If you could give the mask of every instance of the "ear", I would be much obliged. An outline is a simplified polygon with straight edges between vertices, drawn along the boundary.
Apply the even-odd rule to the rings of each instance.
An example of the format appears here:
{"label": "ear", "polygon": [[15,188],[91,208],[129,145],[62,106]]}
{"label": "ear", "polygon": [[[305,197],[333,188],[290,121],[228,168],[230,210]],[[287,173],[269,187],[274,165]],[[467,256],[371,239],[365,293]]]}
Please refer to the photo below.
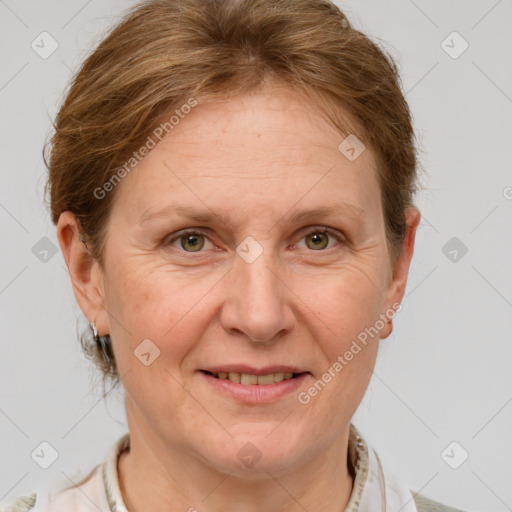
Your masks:
{"label": "ear", "polygon": [[79,223],[74,214],[66,210],[60,215],[57,225],[57,236],[67,267],[74,293],[80,307],[89,322],[95,322],[100,336],[109,333],[107,313],[106,315],[103,285],[103,276],[101,268],[97,261],[92,258],[87,247],[82,243],[80,234]]}
{"label": "ear", "polygon": [[[406,222],[406,232],[404,241],[402,251],[393,269],[393,274],[388,286],[386,301],[386,311],[396,310],[396,304],[400,304],[403,298],[405,291],[409,269],[413,253],[417,228],[419,224],[421,216],[419,211],[416,207],[412,206],[407,209],[405,214]],[[381,340],[387,337],[391,334],[393,328],[392,321],[386,323],[385,327],[381,331],[380,336]]]}

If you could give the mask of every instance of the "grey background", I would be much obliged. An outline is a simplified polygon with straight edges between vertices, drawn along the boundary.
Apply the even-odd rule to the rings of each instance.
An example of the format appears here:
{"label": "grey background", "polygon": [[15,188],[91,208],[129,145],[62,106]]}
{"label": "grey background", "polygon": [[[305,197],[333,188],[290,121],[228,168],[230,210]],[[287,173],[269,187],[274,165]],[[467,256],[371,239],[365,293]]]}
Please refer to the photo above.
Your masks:
{"label": "grey background", "polygon": [[[422,164],[427,173],[417,203],[423,215],[402,312],[396,317],[394,333],[382,342],[375,374],[353,421],[390,469],[397,471],[413,490],[465,510],[512,511],[512,270],[512,148],[512,1],[352,1],[338,2],[354,24],[377,39],[398,58],[422,151]],[[86,325],[74,298],[62,255],[41,252],[45,247],[59,244],[42,200],[45,172],[40,152],[71,74],[121,12],[134,2],[88,0],[44,1],[0,0],[1,63],[0,68],[0,222],[2,246],[0,253],[0,387],[0,503],[57,481],[70,485],[103,460],[110,446],[127,430],[120,390],[110,392],[104,404],[91,367],[81,354],[77,337],[77,324]],[[59,458],[46,471],[35,463],[30,454],[45,440],[57,450]],[[30,46],[42,31],[48,31],[60,46],[44,60]],[[440,44],[455,30],[470,44],[458,59],[448,55]],[[440,455],[453,440],[461,445],[448,453],[456,463],[464,448],[470,456],[458,469],[452,469]],[[453,35],[447,41],[454,52],[463,47]],[[457,246],[443,246],[455,236]],[[468,249],[462,257],[461,243]]]}

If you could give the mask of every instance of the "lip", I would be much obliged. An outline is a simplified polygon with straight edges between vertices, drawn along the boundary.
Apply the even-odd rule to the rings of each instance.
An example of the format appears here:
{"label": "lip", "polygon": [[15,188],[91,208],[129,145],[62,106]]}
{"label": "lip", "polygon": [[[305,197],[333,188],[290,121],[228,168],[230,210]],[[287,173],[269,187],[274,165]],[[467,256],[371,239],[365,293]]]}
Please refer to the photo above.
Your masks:
{"label": "lip", "polygon": [[278,365],[274,365],[258,368],[249,365],[241,364],[230,364],[226,365],[204,368],[200,371],[207,371],[211,373],[217,373],[222,372],[231,373],[229,372],[243,373],[255,375],[265,375],[273,373],[304,373],[308,371],[297,367]]}
{"label": "lip", "polygon": [[[205,380],[208,385],[212,387],[215,391],[233,398],[239,402],[246,404],[266,404],[275,402],[288,395],[296,391],[310,374],[309,372],[305,372],[291,379],[268,385],[246,385],[232,382],[229,380],[220,379],[200,371],[199,373]],[[282,370],[269,371],[266,367],[263,373],[254,373],[257,375],[264,375],[268,373],[275,373]],[[247,371],[247,368],[243,373],[251,373],[256,370]],[[235,372],[240,372],[240,370],[229,370]],[[274,367],[277,368],[286,368],[284,367]],[[241,368],[239,365],[235,368]],[[226,371],[222,369],[218,371]]]}

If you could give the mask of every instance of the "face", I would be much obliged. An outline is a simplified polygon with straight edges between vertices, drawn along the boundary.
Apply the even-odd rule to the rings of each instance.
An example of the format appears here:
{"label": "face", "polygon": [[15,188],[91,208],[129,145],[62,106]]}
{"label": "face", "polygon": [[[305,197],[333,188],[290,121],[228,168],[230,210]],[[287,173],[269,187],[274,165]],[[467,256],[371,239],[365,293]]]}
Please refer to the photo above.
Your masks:
{"label": "face", "polygon": [[[308,463],[348,433],[349,423],[367,388],[378,351],[378,340],[390,333],[390,325],[381,320],[402,297],[413,243],[409,244],[393,275],[385,236],[384,221],[374,158],[369,148],[351,162],[338,148],[344,137],[295,92],[276,89],[197,106],[117,186],[108,226],[104,269],[93,265],[89,285],[94,288],[98,301],[76,294],[88,319],[95,319],[100,334],[110,333],[125,394],[130,432],[151,437],[170,449],[224,471],[244,473],[244,452],[264,458],[266,470],[278,472]],[[381,332],[363,343],[361,333],[373,327]]]}

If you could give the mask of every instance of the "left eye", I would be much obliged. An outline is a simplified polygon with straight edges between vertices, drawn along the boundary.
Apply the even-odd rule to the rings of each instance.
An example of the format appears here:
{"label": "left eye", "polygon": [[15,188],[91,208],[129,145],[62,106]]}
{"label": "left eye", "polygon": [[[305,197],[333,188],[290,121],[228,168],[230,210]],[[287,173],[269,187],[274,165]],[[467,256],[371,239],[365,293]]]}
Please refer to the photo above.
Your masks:
{"label": "left eye", "polygon": [[[182,232],[171,238],[163,245],[173,245],[179,241],[181,249],[182,249],[186,252],[201,252],[201,251],[205,245],[205,240],[211,243],[208,238],[203,232],[196,230],[187,230],[189,231]],[[304,235],[300,240],[304,239],[308,248],[315,251],[324,250],[329,243],[329,238],[334,238],[341,242],[341,237],[331,230],[326,228],[314,228]]]}
{"label": "left eye", "polygon": [[304,236],[303,239],[305,239],[307,247],[311,249],[316,251],[325,249],[329,243],[329,238],[334,238],[341,242],[341,238],[332,231],[328,229],[322,229],[316,228]]}

